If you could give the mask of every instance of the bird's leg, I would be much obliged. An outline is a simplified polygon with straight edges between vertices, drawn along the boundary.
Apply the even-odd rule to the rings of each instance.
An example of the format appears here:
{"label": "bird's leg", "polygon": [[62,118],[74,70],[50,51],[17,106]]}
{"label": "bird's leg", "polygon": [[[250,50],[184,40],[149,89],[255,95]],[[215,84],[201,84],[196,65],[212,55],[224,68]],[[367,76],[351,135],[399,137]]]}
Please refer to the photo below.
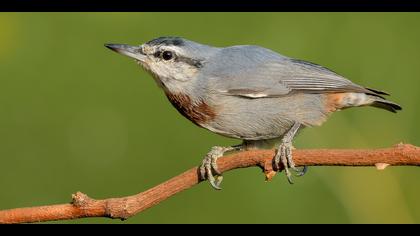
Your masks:
{"label": "bird's leg", "polygon": [[293,182],[291,176],[291,174],[289,168],[295,171],[296,171],[298,176],[301,176],[305,174],[307,170],[307,169],[306,165],[302,170],[297,169],[296,167],[292,157],[292,141],[293,139],[300,127],[300,123],[295,123],[292,127],[283,137],[273,161],[274,161],[275,168],[280,169],[280,160],[284,167],[284,168],[288,181],[292,184]]}
{"label": "bird's leg", "polygon": [[[220,171],[218,170],[217,161],[218,158],[223,156],[225,152],[242,150],[242,145],[238,145],[234,146],[226,147],[215,146],[211,148],[210,152],[208,152],[203,160],[202,164],[199,169],[200,171],[201,179],[208,179],[212,187],[218,190],[220,190],[220,184],[223,179],[223,177]],[[215,175],[212,175],[214,171]]]}

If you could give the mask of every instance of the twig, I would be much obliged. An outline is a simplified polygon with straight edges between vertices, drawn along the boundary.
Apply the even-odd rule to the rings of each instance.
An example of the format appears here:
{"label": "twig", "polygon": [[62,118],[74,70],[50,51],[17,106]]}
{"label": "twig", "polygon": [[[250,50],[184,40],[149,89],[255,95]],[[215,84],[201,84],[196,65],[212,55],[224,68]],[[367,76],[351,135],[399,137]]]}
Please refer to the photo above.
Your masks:
{"label": "twig", "polygon": [[[125,219],[143,211],[184,190],[188,189],[201,182],[199,176],[197,167],[189,170],[163,183],[141,193],[131,196],[119,198],[113,198],[101,200],[95,200],[80,192],[72,195],[73,200],[72,203],[56,205],[11,209],[0,211],[0,223],[20,223],[39,222],[94,217],[103,217]],[[389,165],[396,166],[408,165],[413,166],[420,166],[420,148],[409,144],[399,144],[391,148],[380,149],[342,150],[321,149],[311,150],[294,150],[294,159],[297,166],[375,166],[379,169],[383,169]],[[257,166],[263,169],[267,180],[269,180],[277,173],[273,171],[272,162],[272,158],[274,154],[274,150],[257,150],[238,153],[218,159],[219,169],[223,172],[238,168],[243,168]]]}

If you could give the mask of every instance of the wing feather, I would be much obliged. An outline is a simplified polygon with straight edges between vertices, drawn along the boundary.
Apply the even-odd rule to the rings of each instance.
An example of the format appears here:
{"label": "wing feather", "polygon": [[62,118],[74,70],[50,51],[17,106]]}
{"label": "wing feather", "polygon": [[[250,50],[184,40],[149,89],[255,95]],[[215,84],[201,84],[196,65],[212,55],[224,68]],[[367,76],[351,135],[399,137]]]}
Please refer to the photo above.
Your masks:
{"label": "wing feather", "polygon": [[379,96],[381,91],[370,90],[358,85],[330,70],[319,65],[306,61],[289,58],[267,49],[255,46],[235,46],[222,49],[217,56],[221,59],[216,62],[208,65],[204,71],[205,76],[212,78],[210,82],[215,90],[227,95],[246,97],[253,98],[274,97],[283,96],[295,92],[320,93],[343,92],[360,92]]}

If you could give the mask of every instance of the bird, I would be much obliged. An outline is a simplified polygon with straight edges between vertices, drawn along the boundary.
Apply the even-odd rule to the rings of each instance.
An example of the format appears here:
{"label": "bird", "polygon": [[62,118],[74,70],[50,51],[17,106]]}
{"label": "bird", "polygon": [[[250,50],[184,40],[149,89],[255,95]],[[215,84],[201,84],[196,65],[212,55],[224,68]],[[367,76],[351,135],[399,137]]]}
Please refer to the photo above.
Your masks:
{"label": "bird", "polygon": [[293,183],[292,171],[298,176],[305,175],[307,167],[297,168],[293,160],[292,150],[294,149],[292,143],[298,132],[304,128],[322,125],[333,112],[353,107],[372,106],[396,113],[403,108],[399,105],[383,97],[390,94],[383,91],[365,87],[354,83],[348,79],[325,67],[311,62],[282,55],[270,49],[255,45],[237,45],[225,47],[217,47],[199,43],[178,36],[166,36],[153,39],[137,46],[109,43],[104,45],[109,49],[133,59],[153,77],[157,84],[164,92],[170,103],[185,117],[198,126],[220,135],[241,140],[241,144],[227,147],[215,146],[206,154],[199,168],[200,178],[208,180],[213,188],[219,190],[223,177],[217,166],[217,159],[228,152],[258,149],[277,148],[273,161],[274,168],[279,171],[283,168],[289,183]]}

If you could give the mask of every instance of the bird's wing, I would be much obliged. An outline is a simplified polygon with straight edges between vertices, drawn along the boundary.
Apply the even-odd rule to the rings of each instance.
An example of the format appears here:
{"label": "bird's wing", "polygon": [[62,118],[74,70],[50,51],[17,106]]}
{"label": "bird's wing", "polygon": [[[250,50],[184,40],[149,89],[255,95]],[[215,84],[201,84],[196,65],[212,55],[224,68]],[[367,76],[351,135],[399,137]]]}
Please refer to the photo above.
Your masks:
{"label": "bird's wing", "polygon": [[210,76],[217,91],[224,94],[252,98],[275,97],[286,95],[293,92],[303,91],[309,93],[351,92],[360,92],[378,95],[378,91],[370,90],[353,83],[345,78],[326,68],[316,64],[300,60],[284,57],[272,51],[261,48],[252,47],[251,49],[234,50],[228,54],[227,58],[222,58],[217,65],[218,69],[213,67]]}

